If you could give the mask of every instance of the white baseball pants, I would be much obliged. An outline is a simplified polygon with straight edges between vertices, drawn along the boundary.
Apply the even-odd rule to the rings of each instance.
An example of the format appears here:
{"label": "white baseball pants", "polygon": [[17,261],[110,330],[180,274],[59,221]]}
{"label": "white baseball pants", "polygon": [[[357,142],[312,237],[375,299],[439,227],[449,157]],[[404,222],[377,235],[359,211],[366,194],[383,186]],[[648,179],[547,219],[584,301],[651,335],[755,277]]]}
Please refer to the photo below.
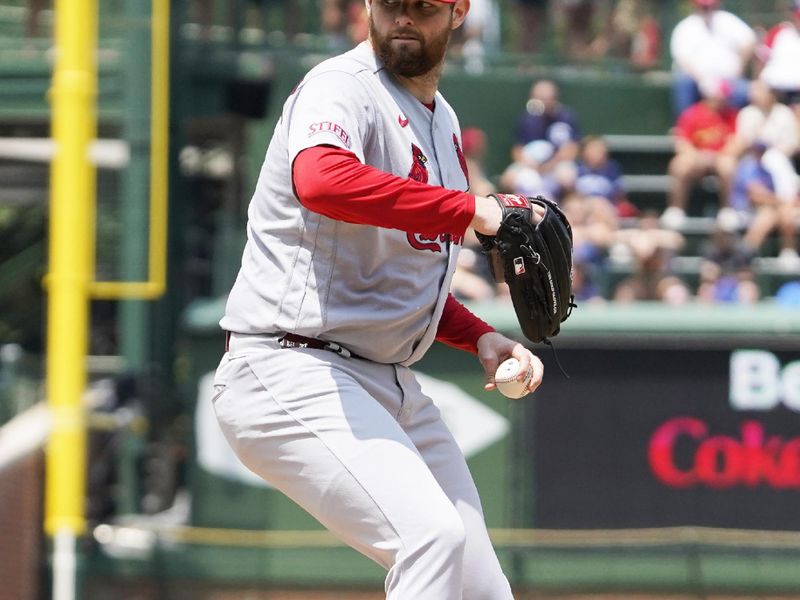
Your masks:
{"label": "white baseball pants", "polygon": [[388,570],[385,582],[387,600],[506,600],[514,598],[488,537],[477,492],[465,460],[432,401],[424,395],[409,368],[338,356],[327,350],[280,348],[274,337],[234,335],[216,373],[214,407],[223,432],[240,459],[251,470],[296,502],[338,537]]}

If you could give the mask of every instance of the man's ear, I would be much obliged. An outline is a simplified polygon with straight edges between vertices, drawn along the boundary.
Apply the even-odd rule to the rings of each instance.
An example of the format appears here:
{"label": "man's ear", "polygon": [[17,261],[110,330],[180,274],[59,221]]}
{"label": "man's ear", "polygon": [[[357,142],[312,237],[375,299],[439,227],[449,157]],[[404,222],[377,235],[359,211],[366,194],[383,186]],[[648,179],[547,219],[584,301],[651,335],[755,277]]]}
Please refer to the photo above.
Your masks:
{"label": "man's ear", "polygon": [[454,30],[461,26],[465,19],[470,7],[470,0],[457,0],[453,10],[453,16],[452,29]]}

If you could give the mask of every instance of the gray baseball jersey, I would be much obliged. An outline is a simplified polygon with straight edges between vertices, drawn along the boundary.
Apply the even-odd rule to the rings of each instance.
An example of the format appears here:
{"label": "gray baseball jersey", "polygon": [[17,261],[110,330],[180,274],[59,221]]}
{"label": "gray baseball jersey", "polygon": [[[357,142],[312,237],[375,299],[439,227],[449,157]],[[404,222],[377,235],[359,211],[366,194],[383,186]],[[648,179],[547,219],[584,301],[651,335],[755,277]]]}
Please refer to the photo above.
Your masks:
{"label": "gray baseball jersey", "polygon": [[334,342],[376,362],[410,364],[421,358],[434,339],[456,262],[460,241],[443,234],[415,234],[391,229],[343,222],[312,212],[301,205],[292,188],[292,163],[302,150],[319,145],[333,145],[354,153],[361,162],[392,174],[463,192],[469,187],[460,147],[460,131],[455,113],[440,94],[436,95],[435,110],[431,111],[394,80],[377,59],[366,41],[346,54],[327,60],[311,70],[284,104],[280,120],[276,126],[248,212],[247,241],[239,274],[229,297],[221,325],[224,330],[247,334],[287,332]]}

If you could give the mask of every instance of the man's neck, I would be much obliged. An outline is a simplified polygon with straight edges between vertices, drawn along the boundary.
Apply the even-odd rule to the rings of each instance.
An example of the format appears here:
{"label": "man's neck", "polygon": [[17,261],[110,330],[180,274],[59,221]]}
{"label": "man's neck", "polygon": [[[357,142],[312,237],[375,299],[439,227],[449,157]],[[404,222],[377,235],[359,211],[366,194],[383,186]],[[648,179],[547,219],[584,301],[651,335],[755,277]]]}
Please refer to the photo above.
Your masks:
{"label": "man's neck", "polygon": [[400,84],[404,87],[421,102],[425,104],[430,104],[434,102],[435,96],[442,71],[443,63],[441,63],[425,74],[414,77],[404,77],[399,75],[393,74]]}

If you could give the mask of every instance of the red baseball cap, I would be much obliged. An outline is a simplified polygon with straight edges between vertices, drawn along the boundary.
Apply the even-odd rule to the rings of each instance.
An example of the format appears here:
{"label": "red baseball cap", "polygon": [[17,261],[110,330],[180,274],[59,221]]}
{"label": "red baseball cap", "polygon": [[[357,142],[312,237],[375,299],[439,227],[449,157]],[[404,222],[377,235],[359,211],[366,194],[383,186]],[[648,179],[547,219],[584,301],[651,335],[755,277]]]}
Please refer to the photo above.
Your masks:
{"label": "red baseball cap", "polygon": [[721,0],[693,0],[693,3],[697,6],[706,8],[715,6],[719,4]]}

